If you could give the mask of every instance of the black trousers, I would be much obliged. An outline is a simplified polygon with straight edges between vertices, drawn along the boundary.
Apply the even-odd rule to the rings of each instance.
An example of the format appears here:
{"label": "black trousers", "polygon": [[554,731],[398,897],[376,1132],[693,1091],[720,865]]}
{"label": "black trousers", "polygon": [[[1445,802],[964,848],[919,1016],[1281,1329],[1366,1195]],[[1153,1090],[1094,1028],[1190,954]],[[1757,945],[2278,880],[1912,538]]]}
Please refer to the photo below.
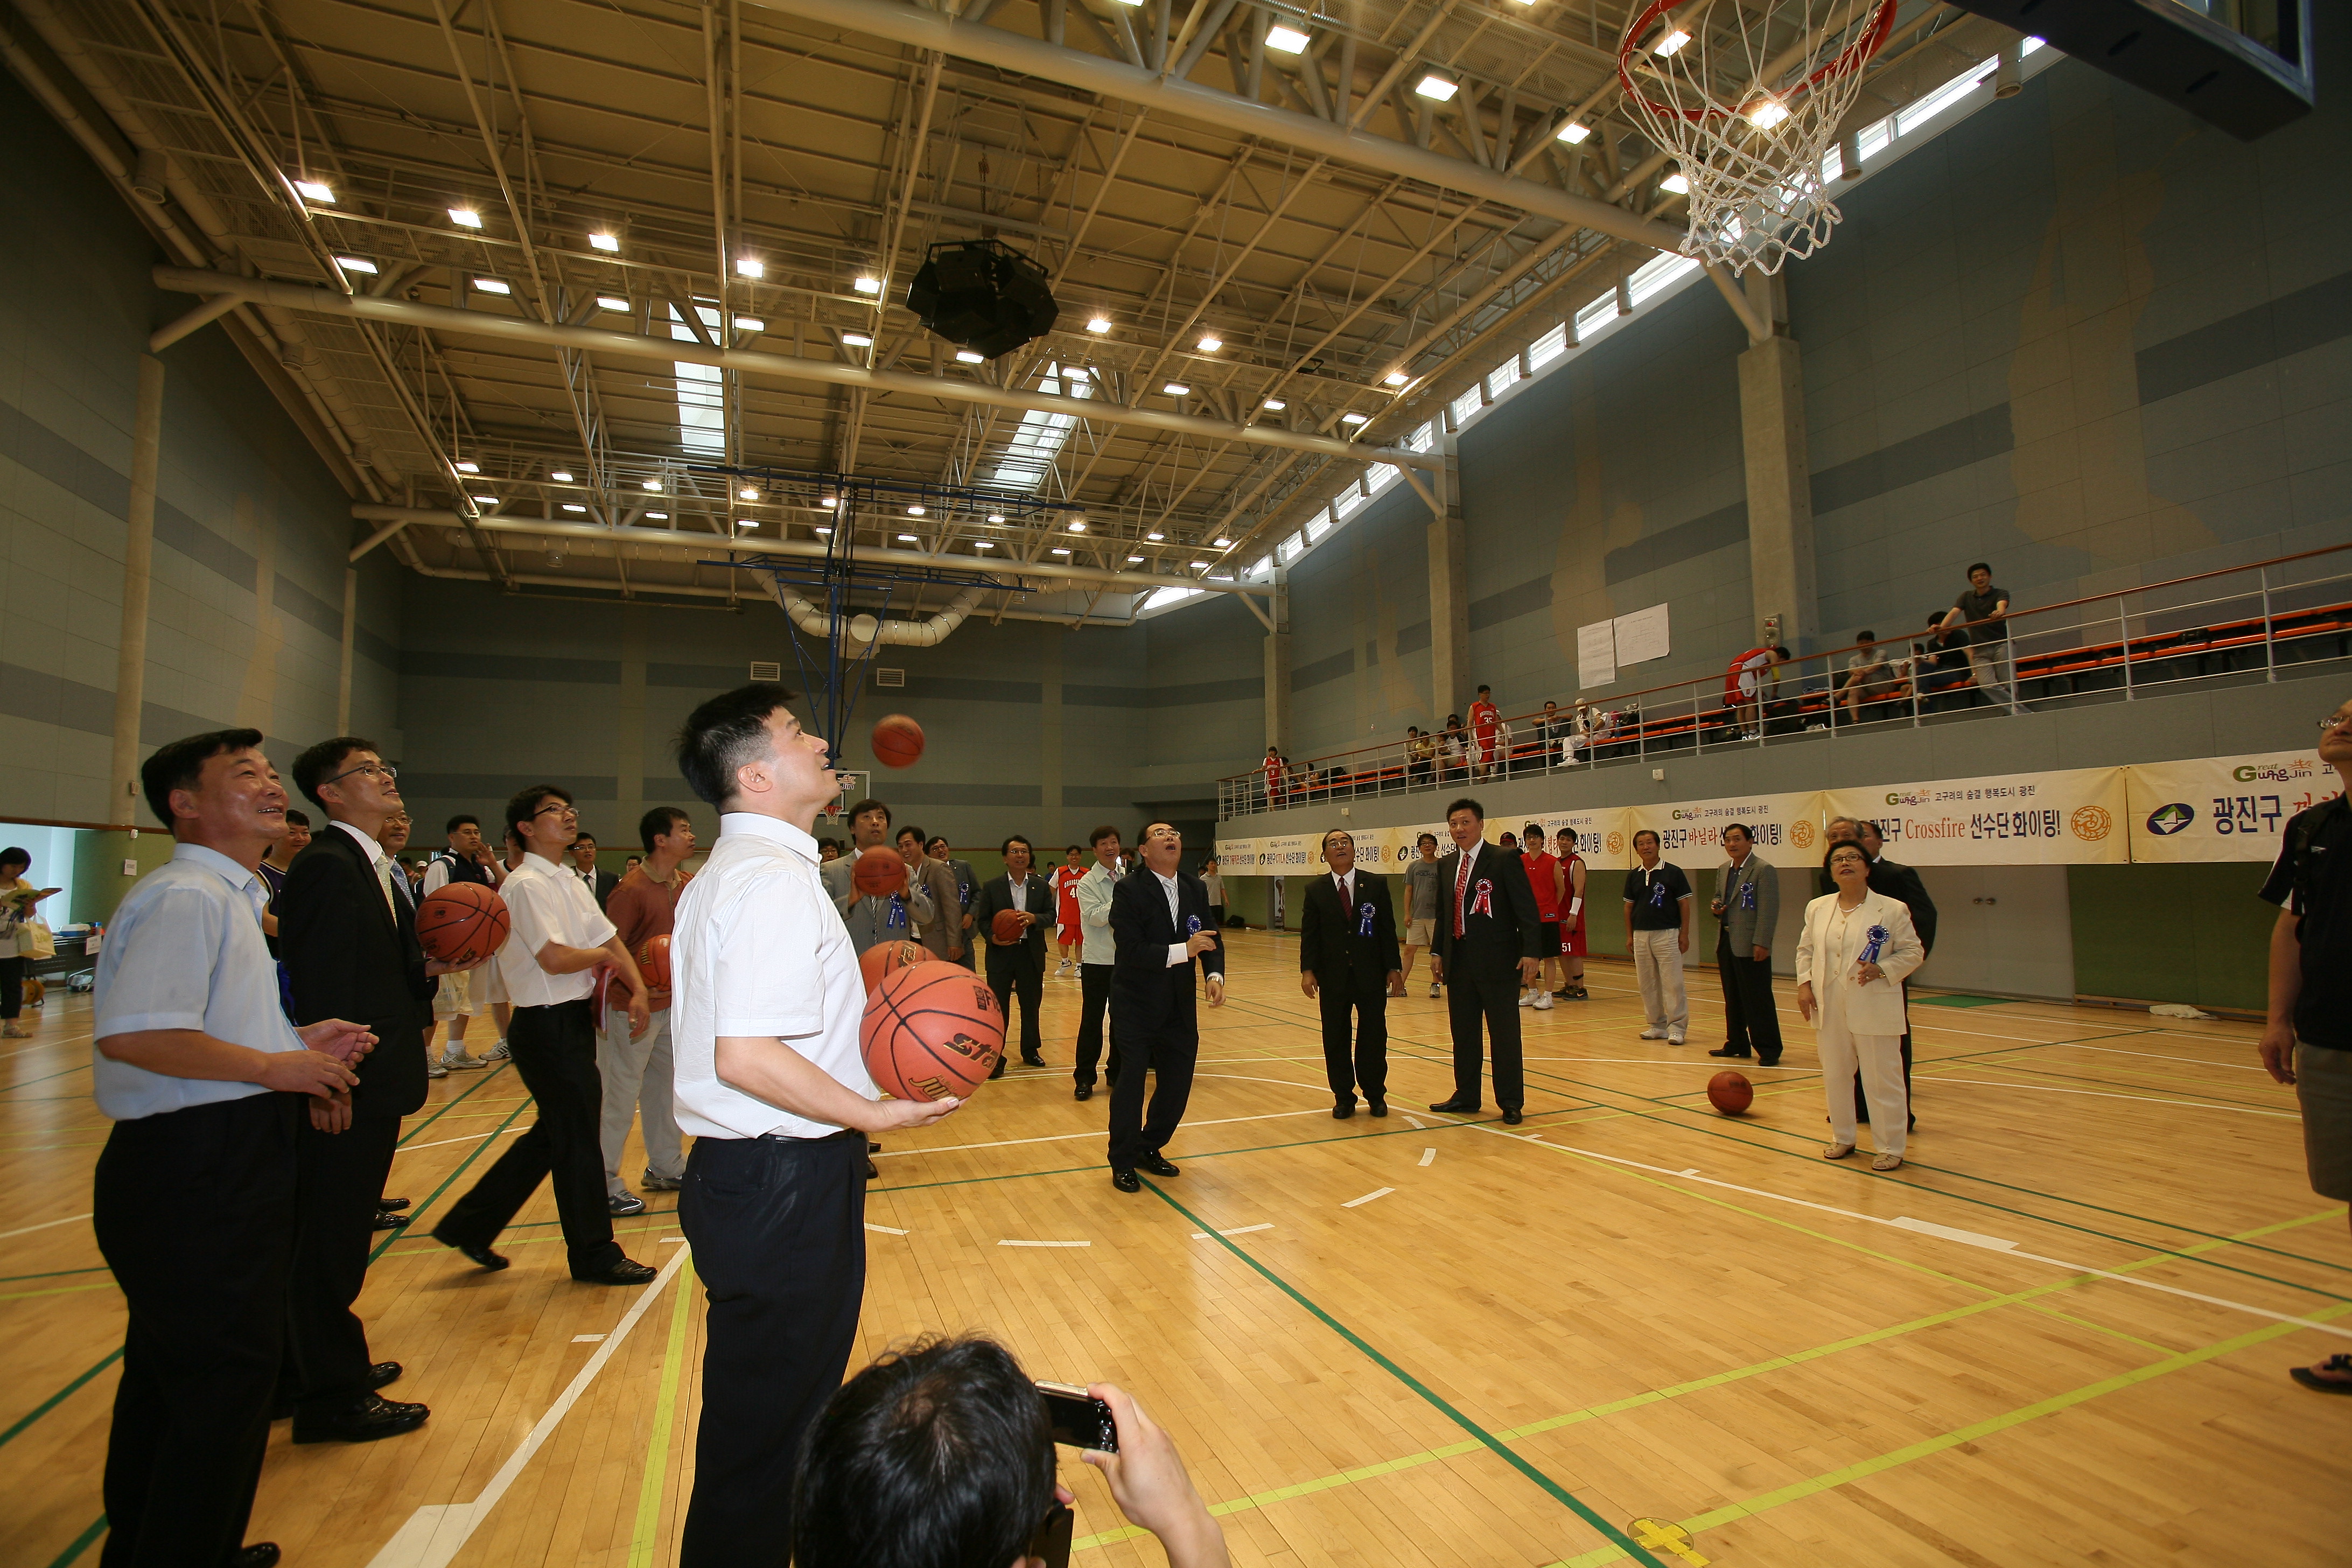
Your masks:
{"label": "black trousers", "polygon": [[1455,1085],[1454,1099],[1476,1104],[1482,1102],[1482,1070],[1486,1059],[1479,1032],[1482,1016],[1492,1051],[1495,1096],[1498,1107],[1511,1110],[1524,1106],[1524,1081],[1521,1026],[1517,1002],[1522,988],[1516,962],[1506,967],[1474,962],[1447,962],[1444,971],[1453,1047]]}
{"label": "black trousers", "polygon": [[1031,960],[1025,943],[1011,950],[992,945],[987,950],[986,981],[996,999],[1010,1036],[1013,1012],[1013,1000],[1018,997],[1023,1016],[1019,1050],[1024,1060],[1042,1056],[1042,1039],[1037,1014],[1042,1001],[1042,961]]}
{"label": "black trousers", "polygon": [[729,1568],[785,1560],[793,1533],[793,1491],[803,1436],[842,1382],[855,1343],[865,1279],[866,1134],[847,1131],[819,1140],[698,1138],[689,1152],[677,1213],[709,1302],[694,1487],[682,1534],[679,1568]]}
{"label": "black trousers", "polygon": [[0,957],[0,1021],[13,1021],[21,1015],[24,983],[29,961],[20,956]]}
{"label": "black trousers", "polygon": [[1318,999],[1327,1075],[1337,1105],[1353,1106],[1360,1089],[1364,1099],[1377,1105],[1385,1103],[1387,1063],[1386,990],[1378,983],[1360,988],[1343,984],[1320,984]]}
{"label": "black trousers", "polygon": [[[352,1404],[368,1391],[364,1379],[372,1361],[365,1329],[351,1308],[364,1286],[378,1202],[383,1195],[400,1133],[401,1118],[359,1110],[351,1127],[340,1133],[320,1132],[302,1116],[297,1130],[297,1205],[295,1249],[288,1287],[286,1364],[289,1374],[279,1391],[304,1406],[325,1411]],[[402,1042],[384,1042],[381,1048],[423,1049],[414,1036]]]}
{"label": "black trousers", "polygon": [[[1115,1169],[1133,1169],[1146,1155],[1162,1149],[1177,1131],[1187,1107],[1197,1060],[1199,1039],[1196,1018],[1185,1015],[1150,1028],[1120,1022],[1114,1004],[1111,1027],[1121,1043],[1123,1058],[1112,1080],[1108,1163]],[[1146,1113],[1146,1078],[1154,1079]]]}
{"label": "black trousers", "polygon": [[1779,1061],[1783,1046],[1772,994],[1769,961],[1758,962],[1749,954],[1734,953],[1727,932],[1719,930],[1717,960],[1727,1019],[1727,1047],[1741,1055],[1752,1055],[1767,1067]]}
{"label": "black trousers", "polygon": [[[1114,964],[1080,964],[1081,1011],[1075,1049],[1074,1083],[1091,1088],[1097,1080],[1097,1064],[1104,1058],[1106,1016],[1109,1010]],[[1118,1032],[1114,1022],[1109,1031],[1108,1052],[1104,1070],[1115,1086],[1119,1074]]]}
{"label": "black trousers", "polygon": [[576,1274],[604,1270],[625,1256],[613,1237],[601,1145],[602,1079],[598,1069],[590,999],[546,1006],[515,1006],[507,1036],[512,1061],[537,1106],[537,1118],[435,1228],[436,1237],[488,1248],[543,1181],[551,1176],[571,1268]]}
{"label": "black trousers", "polygon": [[268,1437],[270,1400],[279,1369],[287,1282],[295,1237],[297,1096],[266,1093],[116,1123],[95,1168],[93,1226],[100,1247],[125,1296],[129,1320],[101,1486],[110,1532],[100,1560],[105,1568],[218,1568],[244,1544]]}

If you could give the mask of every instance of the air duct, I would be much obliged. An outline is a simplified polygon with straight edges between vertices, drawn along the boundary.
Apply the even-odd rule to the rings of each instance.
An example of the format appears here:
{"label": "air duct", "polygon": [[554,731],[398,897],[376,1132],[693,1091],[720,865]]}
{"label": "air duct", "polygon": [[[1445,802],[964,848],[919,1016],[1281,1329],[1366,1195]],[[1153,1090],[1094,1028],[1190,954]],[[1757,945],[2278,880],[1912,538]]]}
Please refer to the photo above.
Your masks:
{"label": "air duct", "polygon": [[[945,640],[975,607],[982,591],[978,584],[962,589],[944,608],[922,621],[884,620],[865,613],[842,617],[845,640],[856,647],[879,643],[895,646],[932,647]],[[778,579],[771,578],[774,596],[797,628],[814,637],[831,638],[834,635],[834,617]]]}

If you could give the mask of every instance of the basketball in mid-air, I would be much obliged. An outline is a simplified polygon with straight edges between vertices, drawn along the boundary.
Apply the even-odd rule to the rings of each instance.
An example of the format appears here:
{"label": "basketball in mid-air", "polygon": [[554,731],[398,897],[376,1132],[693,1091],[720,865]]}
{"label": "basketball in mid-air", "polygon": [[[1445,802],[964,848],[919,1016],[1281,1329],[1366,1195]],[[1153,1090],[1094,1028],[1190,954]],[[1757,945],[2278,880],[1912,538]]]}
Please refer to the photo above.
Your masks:
{"label": "basketball in mid-air", "polygon": [[859,853],[853,867],[852,880],[858,892],[872,897],[885,897],[902,890],[908,884],[908,868],[905,860],[895,849],[881,846],[876,846]]}
{"label": "basketball in mid-air", "polygon": [[1748,1109],[1754,1100],[1754,1091],[1750,1081],[1738,1072],[1727,1070],[1717,1073],[1707,1083],[1706,1095],[1711,1104],[1720,1112],[1727,1115],[1739,1115]]}
{"label": "basketball in mid-air", "polygon": [[989,987],[960,964],[933,960],[887,973],[867,1004],[859,1036],[863,1058],[877,1085],[894,1098],[929,1101],[949,1097],[964,1098],[986,1079],[1003,1052],[1003,1017]]}
{"label": "basketball in mid-air", "polygon": [[505,902],[497,891],[474,882],[451,882],[421,900],[415,916],[415,931],[421,947],[429,958],[457,966],[468,965],[495,952],[504,943],[510,930],[510,917]]}
{"label": "basketball in mid-air", "polygon": [[645,984],[651,989],[667,991],[671,988],[671,968],[670,958],[671,938],[668,934],[660,934],[648,939],[635,949],[633,954]]}
{"label": "basketball in mid-air", "polygon": [[992,936],[1000,944],[1013,944],[1023,940],[1027,928],[1021,912],[1008,908],[997,911],[992,921]]}
{"label": "basketball in mid-air", "polygon": [[915,720],[901,714],[890,714],[876,722],[871,738],[871,748],[877,761],[890,768],[904,768],[911,765],[921,757],[925,743],[924,732]]}
{"label": "basketball in mid-air", "polygon": [[900,968],[929,961],[932,955],[918,943],[910,940],[878,942],[860,957],[859,963],[866,991],[869,1000],[887,974]]}

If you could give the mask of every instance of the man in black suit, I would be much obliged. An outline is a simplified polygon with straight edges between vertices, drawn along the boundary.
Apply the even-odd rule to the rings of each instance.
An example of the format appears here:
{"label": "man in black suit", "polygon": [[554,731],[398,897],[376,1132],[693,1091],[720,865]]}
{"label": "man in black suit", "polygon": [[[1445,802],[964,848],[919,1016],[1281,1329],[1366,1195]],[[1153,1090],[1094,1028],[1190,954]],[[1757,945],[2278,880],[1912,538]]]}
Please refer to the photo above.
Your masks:
{"label": "man in black suit", "polygon": [[[1108,1158],[1115,1187],[1129,1194],[1141,1191],[1138,1169],[1168,1178],[1180,1173],[1160,1152],[1181,1122],[1189,1097],[1199,1047],[1194,970],[1203,971],[1210,1006],[1223,1005],[1225,963],[1205,891],[1198,879],[1180,869],[1182,838],[1172,824],[1156,821],[1146,826],[1139,868],[1120,879],[1113,892],[1110,921],[1116,953],[1110,1007],[1122,1061],[1112,1089]],[[1148,1119],[1144,1113],[1146,1075],[1156,1078]]]}
{"label": "man in black suit", "polygon": [[583,832],[568,847],[572,858],[575,873],[589,889],[600,911],[604,910],[611,893],[617,886],[620,879],[616,874],[597,868],[597,844],[592,836]]}
{"label": "man in black suit", "polygon": [[[1321,850],[1328,872],[1310,882],[1304,900],[1300,947],[1301,985],[1306,995],[1318,999],[1327,1074],[1335,1098],[1334,1119],[1352,1118],[1360,1088],[1373,1117],[1386,1116],[1386,997],[1402,994],[1402,970],[1391,902],[1381,876],[1356,866],[1351,836],[1336,828],[1324,835]],[[1352,1058],[1350,1049],[1351,1013],[1355,1024]]]}
{"label": "man in black suit", "polygon": [[1524,1082],[1518,996],[1540,983],[1542,943],[1538,908],[1521,858],[1484,842],[1484,809],[1477,801],[1465,797],[1449,805],[1446,821],[1456,851],[1440,861],[1442,897],[1432,956],[1433,979],[1445,984],[1454,1051],[1455,1089],[1451,1099],[1431,1105],[1433,1111],[1465,1113],[1480,1110],[1483,1052],[1479,1031],[1482,1014],[1492,1049],[1495,1089],[1504,1123],[1516,1126],[1523,1121]]}
{"label": "man in black suit", "polygon": [[297,1131],[297,1238],[288,1296],[289,1379],[296,1443],[368,1440],[415,1430],[430,1414],[425,1405],[388,1402],[373,1392],[402,1375],[397,1362],[372,1363],[364,1329],[351,1309],[364,1282],[370,1242],[403,1118],[423,1106],[426,1090],[425,1037],[430,1029],[436,976],[450,966],[424,958],[400,869],[381,845],[386,821],[402,808],[394,772],[371,741],[347,735],[313,745],[293,764],[294,782],[326,814],[330,824],[292,863],[279,901],[279,938],[297,1022],[339,1016],[365,1019],[380,1044],[361,1064],[348,1110],[320,1104]]}
{"label": "man in black suit", "polygon": [[[1024,1065],[1043,1065],[1041,1037],[1037,1016],[1042,995],[1046,931],[1054,910],[1054,899],[1046,879],[1034,871],[1034,848],[1024,837],[1013,834],[1000,847],[1007,874],[981,885],[973,900],[972,931],[986,946],[985,977],[1009,1026],[1012,1016],[1012,997],[1019,997],[1023,1015],[1021,1053]],[[1007,943],[997,940],[993,923],[997,913],[1013,910],[1022,916],[1023,931],[1019,940]],[[1005,1063],[1001,1053],[991,1078],[1003,1077]]]}

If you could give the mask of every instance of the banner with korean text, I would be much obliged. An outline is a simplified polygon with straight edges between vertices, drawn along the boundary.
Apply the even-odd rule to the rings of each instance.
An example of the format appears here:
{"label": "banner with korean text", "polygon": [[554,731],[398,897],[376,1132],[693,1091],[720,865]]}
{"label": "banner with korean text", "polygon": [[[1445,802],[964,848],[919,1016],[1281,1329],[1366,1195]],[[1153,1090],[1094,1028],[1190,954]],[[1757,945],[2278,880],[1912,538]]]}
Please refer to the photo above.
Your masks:
{"label": "banner with korean text", "polygon": [[1259,841],[1253,839],[1218,839],[1215,843],[1215,854],[1222,873],[1225,875],[1255,875],[1258,869]]}
{"label": "banner with korean text", "polygon": [[2311,750],[2133,765],[2127,769],[2131,859],[2139,863],[2273,861],[2280,852],[2282,828],[2294,815],[2343,793],[2337,774]]}
{"label": "banner with korean text", "polygon": [[1517,821],[1513,830],[1523,829],[1526,820],[1535,820],[1544,827],[1552,853],[1559,854],[1559,835],[1565,829],[1578,835],[1574,848],[1591,869],[1622,869],[1634,863],[1630,846],[1631,828],[1627,825],[1627,811],[1622,807],[1600,807],[1571,811],[1545,811]]}
{"label": "banner with korean text", "polygon": [[1771,866],[1803,868],[1817,867],[1821,855],[1821,792],[1774,793],[1626,808],[1622,814],[1627,846],[1623,858],[1612,864],[1630,866],[1636,863],[1629,843],[1633,833],[1646,829],[1659,834],[1661,857],[1690,870],[1727,859],[1720,845],[1722,829],[1736,823],[1747,825],[1754,836],[1756,853]]}
{"label": "banner with korean text", "polygon": [[1886,840],[1885,853],[1901,863],[1916,866],[2119,864],[2130,860],[2131,837],[2126,829],[2126,770],[2120,767],[2040,772],[1823,791],[1822,816],[1843,816],[1878,822]]}

